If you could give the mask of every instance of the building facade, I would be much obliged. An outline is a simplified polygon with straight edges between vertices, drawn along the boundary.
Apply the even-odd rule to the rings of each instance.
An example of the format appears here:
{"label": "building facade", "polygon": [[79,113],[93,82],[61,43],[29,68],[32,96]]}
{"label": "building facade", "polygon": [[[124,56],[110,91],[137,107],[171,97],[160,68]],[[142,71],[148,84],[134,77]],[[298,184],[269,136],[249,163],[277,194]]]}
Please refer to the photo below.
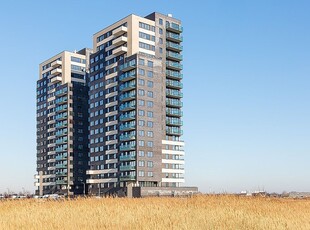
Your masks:
{"label": "building facade", "polygon": [[84,184],[86,183],[86,175],[88,156],[88,88],[86,84],[86,70],[90,52],[87,48],[77,52],[69,52],[65,51],[51,58],[40,64],[39,79],[37,82],[37,172],[35,186],[37,186],[36,194],[42,195],[55,193],[69,195],[83,193]]}
{"label": "building facade", "polygon": [[130,15],[93,35],[93,53],[90,59],[90,74],[88,80],[89,89],[90,143],[90,158],[87,183],[89,194],[105,193],[121,188],[126,188],[131,182],[134,186],[147,187],[179,187],[184,181],[184,153],[183,149],[184,143],[181,139],[182,133],[182,81],[182,53],[182,27],[180,21],[171,17],[156,13],[143,17]]}
{"label": "building facade", "polygon": [[[184,182],[184,143],[182,139],[182,48],[182,30],[181,21],[169,15],[153,13],[145,17],[130,15],[98,32],[93,35],[93,53],[85,49],[76,53],[64,52],[40,64],[40,78],[37,89],[37,141],[38,171],[37,180],[38,192],[43,189],[43,193],[62,192],[69,191],[73,194],[86,193],[96,195],[109,194],[121,191],[126,192],[126,187],[156,188],[165,187],[165,191],[170,188],[180,188]],[[82,61],[76,65],[76,58]]]}

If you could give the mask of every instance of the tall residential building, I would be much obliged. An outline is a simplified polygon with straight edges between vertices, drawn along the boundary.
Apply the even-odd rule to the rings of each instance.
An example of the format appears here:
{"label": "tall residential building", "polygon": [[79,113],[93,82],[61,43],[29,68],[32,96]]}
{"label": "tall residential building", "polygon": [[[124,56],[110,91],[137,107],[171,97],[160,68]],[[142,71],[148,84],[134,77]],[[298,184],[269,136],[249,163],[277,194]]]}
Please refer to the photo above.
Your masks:
{"label": "tall residential building", "polygon": [[88,179],[87,178],[88,192],[92,194],[104,193],[127,187],[129,185],[144,187],[180,187],[184,181],[184,143],[181,139],[182,133],[182,91],[182,63],[182,28],[180,20],[158,13],[153,13],[145,17],[130,15],[93,35],[93,48],[94,52],[90,57],[90,72],[88,80],[89,92],[89,111],[90,133],[89,137],[90,145]]}
{"label": "tall residential building", "polygon": [[130,15],[100,31],[93,35],[93,51],[86,49],[74,53],[64,52],[40,64],[40,79],[37,86],[37,177],[38,194],[58,193],[67,194],[77,194],[86,193],[95,195],[117,193],[138,196],[179,191],[186,192],[197,191],[197,188],[184,188],[184,143],[181,138],[182,134],[182,44],[182,26],[180,20],[158,13],[153,13],[145,17]]}
{"label": "tall residential building", "polygon": [[86,71],[90,50],[84,49],[78,52],[63,52],[47,60],[40,64],[39,77],[37,84],[37,174],[35,175],[37,188],[36,193],[41,195],[54,193],[65,194],[76,194],[83,193],[84,185],[86,182],[86,173],[88,157],[88,88],[86,84]]}

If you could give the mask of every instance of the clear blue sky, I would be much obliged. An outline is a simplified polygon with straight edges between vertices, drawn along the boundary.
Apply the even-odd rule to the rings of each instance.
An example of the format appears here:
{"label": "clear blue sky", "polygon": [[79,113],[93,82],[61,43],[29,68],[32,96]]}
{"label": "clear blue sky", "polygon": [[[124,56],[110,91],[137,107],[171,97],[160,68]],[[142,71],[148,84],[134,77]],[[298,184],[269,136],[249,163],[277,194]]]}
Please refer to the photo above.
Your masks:
{"label": "clear blue sky", "polygon": [[0,93],[0,138],[1,142],[0,175],[0,193],[9,189],[16,191],[24,189],[33,191],[36,155],[35,90],[39,63],[64,50],[72,50],[92,46],[92,35],[96,32],[116,21],[132,13],[143,16],[155,11],[166,14],[170,13],[184,22],[184,139],[186,143],[186,177],[187,185],[196,185],[204,192],[236,192],[243,190],[265,189],[269,191],[281,192],[285,190],[310,191],[310,26],[309,1],[271,0],[250,1],[244,0],[185,1],[160,0],[152,1],[124,0],[116,2],[101,1],[55,0],[51,1],[1,1],[0,26],[1,30],[0,43],[1,88]]}

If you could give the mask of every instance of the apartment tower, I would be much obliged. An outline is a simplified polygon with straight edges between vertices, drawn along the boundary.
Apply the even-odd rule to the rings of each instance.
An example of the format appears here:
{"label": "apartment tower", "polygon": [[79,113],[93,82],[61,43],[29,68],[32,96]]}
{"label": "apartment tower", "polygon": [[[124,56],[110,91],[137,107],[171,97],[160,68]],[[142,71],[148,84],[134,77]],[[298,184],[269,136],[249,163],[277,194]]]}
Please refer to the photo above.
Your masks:
{"label": "apartment tower", "polygon": [[179,187],[184,183],[184,143],[181,139],[182,133],[182,82],[182,54],[182,28],[180,20],[158,13],[153,13],[145,17],[130,15],[93,35],[93,48],[94,52],[90,57],[90,65],[88,81],[89,91],[89,166],[87,183],[89,194],[108,193],[130,186],[139,187],[170,187],[174,188]]}
{"label": "apartment tower", "polygon": [[78,52],[69,52],[65,51],[47,60],[40,64],[39,79],[37,82],[37,172],[35,186],[37,186],[36,194],[40,195],[56,193],[65,195],[82,194],[86,180],[86,173],[88,158],[88,88],[86,84],[86,71],[89,58],[90,50],[84,49]]}

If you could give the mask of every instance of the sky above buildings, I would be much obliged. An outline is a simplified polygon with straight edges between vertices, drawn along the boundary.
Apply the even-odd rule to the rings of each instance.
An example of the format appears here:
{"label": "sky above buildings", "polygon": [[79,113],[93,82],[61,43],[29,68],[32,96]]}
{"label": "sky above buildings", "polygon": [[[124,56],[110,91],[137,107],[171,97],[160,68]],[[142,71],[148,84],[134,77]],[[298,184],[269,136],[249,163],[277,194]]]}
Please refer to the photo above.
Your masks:
{"label": "sky above buildings", "polygon": [[310,48],[310,1],[269,0],[251,1],[242,0],[186,1],[159,0],[155,1],[94,1],[69,0],[39,1],[1,1],[0,28],[1,69],[0,112],[0,192],[10,191],[34,190],[33,184],[36,165],[36,83],[39,63],[64,50],[74,51],[84,47],[92,47],[92,35],[107,26],[132,13],[141,16],[145,16],[154,11],[166,14],[171,13],[175,17],[182,20],[184,28],[184,82],[184,139],[186,143],[186,185],[196,185],[203,192],[238,192],[242,190],[251,190],[264,189],[270,192],[294,191],[310,191]]}

